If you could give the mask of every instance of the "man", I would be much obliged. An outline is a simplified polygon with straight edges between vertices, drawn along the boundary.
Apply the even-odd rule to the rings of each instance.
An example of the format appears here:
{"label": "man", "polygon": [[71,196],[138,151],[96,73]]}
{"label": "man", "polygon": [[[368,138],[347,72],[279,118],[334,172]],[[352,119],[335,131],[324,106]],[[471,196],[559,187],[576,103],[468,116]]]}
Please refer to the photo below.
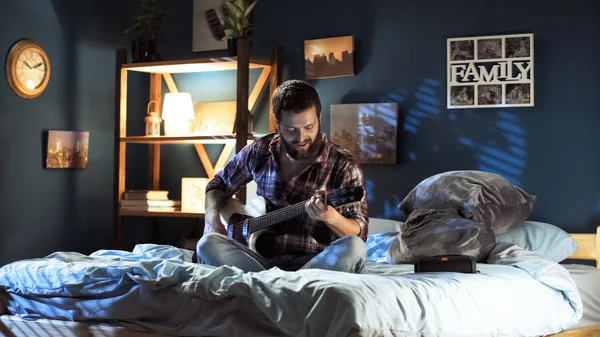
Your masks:
{"label": "man", "polygon": [[[366,262],[366,240],[368,232],[367,205],[365,201],[349,205],[340,212],[324,203],[321,191],[326,190],[364,185],[363,174],[351,153],[330,141],[321,130],[320,118],[321,104],[316,90],[308,83],[298,80],[290,80],[280,85],[273,94],[273,111],[276,122],[277,132],[254,140],[241,151],[216,174],[206,187],[206,202],[205,233],[196,246],[199,263],[216,266],[225,265],[235,266],[246,272],[259,271],[276,267],[285,270],[294,271],[299,269],[316,268],[359,273]],[[273,232],[263,243],[270,251],[269,256],[260,255],[234,240],[227,237],[226,225],[221,222],[220,213],[227,200],[240,188],[253,180],[257,183],[257,194],[278,208],[306,201],[304,214],[270,228]]]}

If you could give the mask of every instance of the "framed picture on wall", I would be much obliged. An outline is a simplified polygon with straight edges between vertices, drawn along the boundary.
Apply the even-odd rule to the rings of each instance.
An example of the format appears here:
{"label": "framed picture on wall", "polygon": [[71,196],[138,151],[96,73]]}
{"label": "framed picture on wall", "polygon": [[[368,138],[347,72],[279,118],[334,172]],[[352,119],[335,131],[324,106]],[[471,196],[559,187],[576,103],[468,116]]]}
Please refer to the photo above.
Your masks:
{"label": "framed picture on wall", "polygon": [[52,130],[48,131],[46,155],[46,168],[66,169],[82,169],[87,167],[89,146],[89,132],[83,131],[69,131]]}
{"label": "framed picture on wall", "polygon": [[305,62],[305,79],[309,80],[313,79],[328,78],[347,76],[354,76],[354,36],[342,36],[329,38],[306,40],[304,44]]}
{"label": "framed picture on wall", "polygon": [[447,39],[447,108],[452,109],[502,107],[534,107],[534,34],[513,34],[511,35],[503,35],[451,38]]}
{"label": "framed picture on wall", "polygon": [[369,164],[396,164],[397,160],[396,156],[397,140],[398,103],[366,103],[364,104],[333,104],[330,108],[330,138],[336,143],[350,151],[360,163]]}

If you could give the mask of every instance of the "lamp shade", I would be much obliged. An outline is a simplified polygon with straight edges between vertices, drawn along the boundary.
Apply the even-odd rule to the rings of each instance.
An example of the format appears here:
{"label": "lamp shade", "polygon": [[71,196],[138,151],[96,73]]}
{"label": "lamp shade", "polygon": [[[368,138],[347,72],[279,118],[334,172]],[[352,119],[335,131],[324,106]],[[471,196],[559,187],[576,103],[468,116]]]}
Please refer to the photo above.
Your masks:
{"label": "lamp shade", "polygon": [[194,120],[194,110],[192,101],[191,94],[187,93],[167,93],[165,95],[162,114],[162,120]]}

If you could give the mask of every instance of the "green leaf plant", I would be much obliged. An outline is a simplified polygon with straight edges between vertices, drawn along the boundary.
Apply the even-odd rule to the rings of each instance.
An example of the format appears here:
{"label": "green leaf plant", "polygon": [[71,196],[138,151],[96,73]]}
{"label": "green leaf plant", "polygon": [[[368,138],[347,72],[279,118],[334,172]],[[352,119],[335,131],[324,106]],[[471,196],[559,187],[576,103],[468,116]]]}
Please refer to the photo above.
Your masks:
{"label": "green leaf plant", "polygon": [[163,11],[156,6],[156,0],[141,0],[140,5],[140,13],[132,17],[132,25],[123,32],[128,35],[133,33],[138,41],[159,41],[163,39],[161,32],[164,14]]}
{"label": "green leaf plant", "polygon": [[254,8],[258,0],[223,0],[224,16],[222,28],[229,39],[236,39],[245,38],[249,36],[254,26],[250,22],[249,17],[251,12]]}

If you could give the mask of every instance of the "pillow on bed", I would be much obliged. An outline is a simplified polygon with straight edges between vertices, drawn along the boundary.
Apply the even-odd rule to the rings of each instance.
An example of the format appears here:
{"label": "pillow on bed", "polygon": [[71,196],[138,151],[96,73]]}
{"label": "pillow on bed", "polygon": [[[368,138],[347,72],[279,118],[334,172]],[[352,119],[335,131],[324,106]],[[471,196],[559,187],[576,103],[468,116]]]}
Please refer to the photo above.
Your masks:
{"label": "pillow on bed", "polygon": [[526,221],[505,233],[496,236],[496,242],[513,243],[524,249],[533,251],[544,257],[559,263],[571,256],[578,247],[576,241],[565,231],[558,227],[548,223],[532,221]]}
{"label": "pillow on bed", "polygon": [[454,254],[473,256],[477,262],[483,262],[487,260],[489,254],[496,244],[496,237],[489,227],[477,221],[464,218],[451,209],[445,210],[436,210],[432,209],[426,210],[421,209],[413,211],[406,221],[400,225],[399,231],[392,242],[386,254],[386,262],[390,264],[413,264],[418,257]]}
{"label": "pillow on bed", "polygon": [[454,209],[464,217],[478,221],[490,227],[495,234],[501,234],[522,223],[526,220],[532,211],[536,198],[511,183],[503,177],[497,174],[481,171],[449,171],[432,176],[424,180],[413,189],[398,206],[407,217],[416,209]]}

